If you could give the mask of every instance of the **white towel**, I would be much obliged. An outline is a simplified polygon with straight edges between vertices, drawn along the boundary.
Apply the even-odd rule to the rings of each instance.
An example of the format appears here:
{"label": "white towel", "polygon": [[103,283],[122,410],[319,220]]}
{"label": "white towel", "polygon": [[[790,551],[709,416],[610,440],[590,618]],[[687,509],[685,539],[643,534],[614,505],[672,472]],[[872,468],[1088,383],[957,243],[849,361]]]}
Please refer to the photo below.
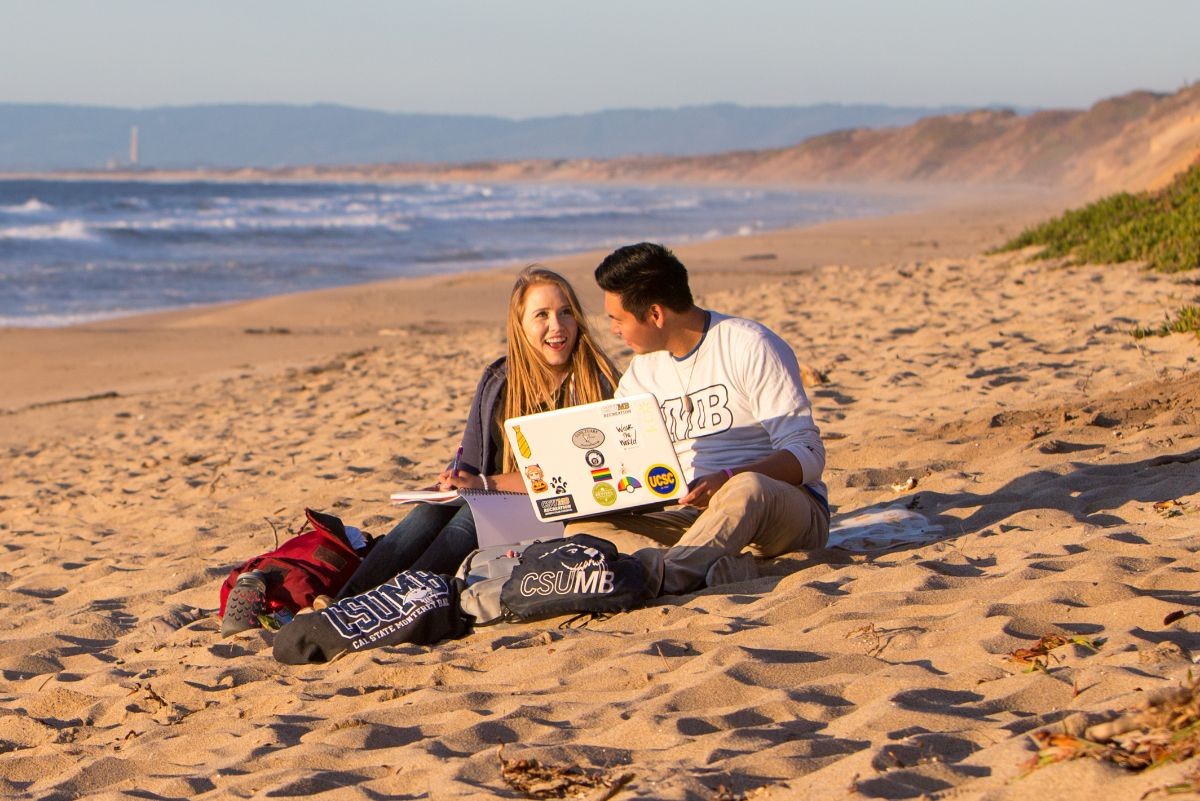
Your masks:
{"label": "white towel", "polygon": [[906,545],[923,544],[935,541],[942,537],[942,527],[933,524],[923,515],[900,504],[877,509],[868,509],[835,518],[831,524],[827,547],[855,551],[866,551],[881,550]]}

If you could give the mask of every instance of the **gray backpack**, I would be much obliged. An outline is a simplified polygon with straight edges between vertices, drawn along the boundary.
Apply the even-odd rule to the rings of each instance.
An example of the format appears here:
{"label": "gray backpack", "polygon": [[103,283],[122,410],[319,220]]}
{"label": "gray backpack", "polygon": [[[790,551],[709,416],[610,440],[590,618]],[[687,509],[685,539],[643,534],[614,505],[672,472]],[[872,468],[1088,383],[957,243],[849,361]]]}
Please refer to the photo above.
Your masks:
{"label": "gray backpack", "polygon": [[520,555],[528,546],[540,541],[534,538],[517,543],[493,546],[476,550],[467,556],[455,575],[465,586],[460,595],[460,607],[463,612],[475,618],[474,626],[483,626],[502,622],[506,619],[501,602],[501,589],[520,561]]}

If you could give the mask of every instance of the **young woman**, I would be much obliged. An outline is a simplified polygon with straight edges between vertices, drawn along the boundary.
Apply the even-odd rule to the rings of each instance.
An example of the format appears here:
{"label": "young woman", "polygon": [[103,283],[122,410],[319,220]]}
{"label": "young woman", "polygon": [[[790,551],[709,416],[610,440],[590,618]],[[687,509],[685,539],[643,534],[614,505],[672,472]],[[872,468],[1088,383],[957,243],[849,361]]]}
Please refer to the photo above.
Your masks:
{"label": "young woman", "polygon": [[[502,428],[504,419],[611,398],[618,378],[610,360],[593,341],[574,290],[562,276],[534,264],[520,273],[511,293],[507,321],[507,354],[486,368],[476,390],[461,442],[461,457],[438,476],[437,484],[440,489],[463,488],[525,491]],[[345,598],[376,587],[405,569],[419,569],[452,575],[465,557],[477,547],[476,529],[469,507],[419,504],[389,533],[378,542],[336,597]]]}

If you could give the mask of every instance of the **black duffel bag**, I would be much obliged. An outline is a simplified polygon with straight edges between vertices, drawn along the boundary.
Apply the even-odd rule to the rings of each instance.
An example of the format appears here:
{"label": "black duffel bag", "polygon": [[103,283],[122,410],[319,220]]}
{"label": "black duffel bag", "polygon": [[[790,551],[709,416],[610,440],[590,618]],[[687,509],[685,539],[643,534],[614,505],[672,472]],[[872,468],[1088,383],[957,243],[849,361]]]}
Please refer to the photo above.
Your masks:
{"label": "black duffel bag", "polygon": [[501,603],[505,619],[512,621],[533,621],[566,614],[619,612],[641,607],[654,596],[644,565],[636,557],[619,553],[611,542],[588,534],[577,534],[570,537],[529,544],[520,555],[520,561],[501,589]]}

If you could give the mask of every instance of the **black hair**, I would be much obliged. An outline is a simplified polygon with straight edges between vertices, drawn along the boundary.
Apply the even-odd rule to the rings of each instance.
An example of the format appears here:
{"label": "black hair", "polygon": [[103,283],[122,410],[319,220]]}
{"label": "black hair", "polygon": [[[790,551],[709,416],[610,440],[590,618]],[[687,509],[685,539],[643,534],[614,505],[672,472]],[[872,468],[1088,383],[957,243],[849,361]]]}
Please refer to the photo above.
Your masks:
{"label": "black hair", "polygon": [[670,250],[659,244],[644,242],[619,248],[602,261],[595,271],[595,278],[601,289],[619,295],[623,309],[643,321],[651,305],[657,304],[678,313],[686,312],[694,306],[686,269]]}

